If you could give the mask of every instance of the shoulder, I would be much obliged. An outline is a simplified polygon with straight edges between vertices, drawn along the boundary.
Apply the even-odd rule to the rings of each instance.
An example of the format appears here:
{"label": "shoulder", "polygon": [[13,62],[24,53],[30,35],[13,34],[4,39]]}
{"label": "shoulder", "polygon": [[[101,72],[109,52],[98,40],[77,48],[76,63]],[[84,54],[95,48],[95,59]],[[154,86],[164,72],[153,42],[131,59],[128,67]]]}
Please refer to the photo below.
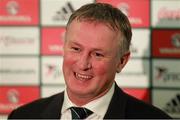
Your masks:
{"label": "shoulder", "polygon": [[63,98],[63,93],[59,93],[57,94],[56,94],[46,98],[42,98],[34,101],[32,102],[19,107],[11,112],[8,117],[9,119],[14,118],[12,119],[17,118],[40,118],[40,114],[43,113],[43,112],[46,108],[48,106],[51,104],[53,103],[51,102],[57,102],[61,99],[59,98]]}
{"label": "shoulder", "polygon": [[126,111],[128,119],[129,118],[152,118],[150,119],[157,118],[155,119],[160,118],[170,118],[170,116],[168,116],[165,112],[149,103],[146,103],[133,97],[129,95],[126,95],[127,97]]}
{"label": "shoulder", "polygon": [[116,91],[115,89],[117,95],[115,96],[118,96],[118,100],[120,101],[124,101],[123,106],[124,106],[125,118],[130,118],[128,119],[135,118],[146,118],[150,119],[157,118],[155,119],[160,118],[165,118],[167,119],[172,118],[163,111],[157,107],[152,105],[153,104],[147,103],[132,96],[128,94],[127,94],[120,89],[120,88],[116,86]]}

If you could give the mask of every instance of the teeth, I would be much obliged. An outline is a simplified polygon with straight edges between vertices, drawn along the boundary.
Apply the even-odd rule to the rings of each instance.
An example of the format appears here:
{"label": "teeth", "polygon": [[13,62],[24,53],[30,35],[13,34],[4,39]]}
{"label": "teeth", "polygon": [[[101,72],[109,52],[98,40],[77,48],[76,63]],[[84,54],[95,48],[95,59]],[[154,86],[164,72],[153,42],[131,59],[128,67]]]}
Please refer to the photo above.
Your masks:
{"label": "teeth", "polygon": [[84,75],[76,73],[76,77],[79,79],[84,80],[93,78],[91,77],[93,76],[85,75]]}

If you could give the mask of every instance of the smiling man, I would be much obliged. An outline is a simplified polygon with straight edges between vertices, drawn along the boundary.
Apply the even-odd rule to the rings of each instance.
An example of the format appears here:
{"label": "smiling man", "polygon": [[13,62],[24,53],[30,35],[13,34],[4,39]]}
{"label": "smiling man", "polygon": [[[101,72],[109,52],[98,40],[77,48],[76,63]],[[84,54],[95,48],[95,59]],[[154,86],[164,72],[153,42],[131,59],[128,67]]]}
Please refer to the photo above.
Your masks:
{"label": "smiling man", "polygon": [[83,6],[72,14],[68,22],[66,29],[64,48],[63,70],[66,87],[65,91],[56,95],[35,101],[27,105],[25,105],[12,112],[9,116],[9,118],[41,118],[72,119],[109,119],[142,118],[171,118],[159,109],[149,104],[143,102],[123,92],[117,85],[115,81],[115,75],[121,71],[128,61],[130,56],[129,46],[130,46],[132,34],[130,24],[127,17],[118,9],[111,6],[111,5],[103,3],[91,3]]}
{"label": "smiling man", "polygon": [[[119,53],[119,47],[118,43],[121,35],[116,31],[112,30],[107,26],[103,23],[99,23],[96,21],[92,22],[86,21],[75,20],[67,27],[66,40],[64,48],[64,60],[63,69],[66,82],[67,86],[67,91],[70,98],[73,102],[79,105],[83,105],[87,103],[104,95],[111,87],[114,81],[116,71],[122,69],[122,65],[118,55]],[[129,57],[126,57],[123,62],[127,61]]]}

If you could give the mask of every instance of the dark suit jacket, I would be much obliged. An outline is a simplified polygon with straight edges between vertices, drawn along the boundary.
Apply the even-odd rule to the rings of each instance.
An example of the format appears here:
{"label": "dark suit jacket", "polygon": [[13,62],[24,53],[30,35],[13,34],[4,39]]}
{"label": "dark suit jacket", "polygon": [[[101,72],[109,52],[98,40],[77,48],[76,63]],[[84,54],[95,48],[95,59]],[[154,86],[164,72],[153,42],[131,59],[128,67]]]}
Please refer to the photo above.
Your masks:
{"label": "dark suit jacket", "polygon": [[[104,119],[113,119],[128,118],[126,119],[135,118],[165,118],[169,119],[170,117],[159,109],[143,102],[125,93],[116,85],[115,86],[115,91],[107,111],[105,115]],[[10,119],[16,119],[20,118],[33,119],[33,118],[40,119],[59,119],[61,116],[61,114],[60,114],[64,98],[64,92],[57,94],[50,97],[37,100],[31,103],[18,108],[12,112],[11,113],[8,117]]]}

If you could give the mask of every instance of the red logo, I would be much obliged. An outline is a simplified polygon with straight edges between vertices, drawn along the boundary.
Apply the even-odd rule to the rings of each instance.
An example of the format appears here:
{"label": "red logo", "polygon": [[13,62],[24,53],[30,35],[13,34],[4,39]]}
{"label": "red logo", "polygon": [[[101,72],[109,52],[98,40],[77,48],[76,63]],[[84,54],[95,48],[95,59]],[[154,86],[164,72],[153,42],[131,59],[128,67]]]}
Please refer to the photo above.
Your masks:
{"label": "red logo", "polygon": [[15,1],[9,1],[6,6],[6,10],[8,13],[8,14],[12,15],[16,15],[19,11],[19,4]]}
{"label": "red logo", "polygon": [[149,0],[134,0],[136,1],[132,0],[95,0],[98,2],[108,3],[120,9],[123,13],[127,15],[132,26],[133,27],[149,27],[150,23],[149,19],[150,15],[149,8],[150,4]]}
{"label": "red logo", "polygon": [[1,0],[0,3],[0,25],[37,25],[39,22],[39,10],[38,12],[39,6],[39,1],[37,0]]}
{"label": "red logo", "polygon": [[153,30],[152,33],[152,55],[155,57],[171,57],[180,58],[180,30],[168,30],[170,29],[166,30],[165,29],[163,30]]}
{"label": "red logo", "polygon": [[39,92],[39,88],[37,87],[23,87],[25,86],[16,87],[10,86],[12,87],[0,87],[0,113],[7,114],[9,113],[14,109],[22,105],[30,102],[34,100],[39,98],[40,96]]}
{"label": "red logo", "polygon": [[20,93],[15,89],[11,89],[7,91],[7,96],[6,96],[9,102],[12,103],[18,103],[19,101]]}
{"label": "red logo", "polygon": [[43,55],[63,55],[63,48],[64,40],[65,28],[63,27],[61,28],[43,28],[42,31],[42,51],[41,51]]}

